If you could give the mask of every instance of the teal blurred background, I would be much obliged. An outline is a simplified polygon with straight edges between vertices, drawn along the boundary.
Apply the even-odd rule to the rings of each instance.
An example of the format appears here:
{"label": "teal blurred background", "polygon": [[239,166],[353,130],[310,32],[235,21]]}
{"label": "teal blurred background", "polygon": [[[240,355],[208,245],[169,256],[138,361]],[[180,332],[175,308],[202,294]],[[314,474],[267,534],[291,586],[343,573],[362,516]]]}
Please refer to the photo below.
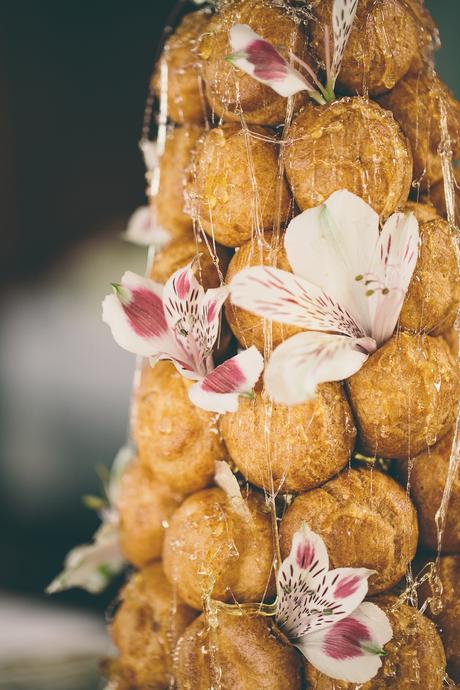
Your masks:
{"label": "teal blurred background", "polygon": [[460,4],[459,0],[426,0],[425,3],[439,27],[442,45],[440,50],[437,55],[437,66],[439,74],[455,93],[456,97],[460,99],[460,72],[459,68],[460,62],[459,28],[460,28]]}

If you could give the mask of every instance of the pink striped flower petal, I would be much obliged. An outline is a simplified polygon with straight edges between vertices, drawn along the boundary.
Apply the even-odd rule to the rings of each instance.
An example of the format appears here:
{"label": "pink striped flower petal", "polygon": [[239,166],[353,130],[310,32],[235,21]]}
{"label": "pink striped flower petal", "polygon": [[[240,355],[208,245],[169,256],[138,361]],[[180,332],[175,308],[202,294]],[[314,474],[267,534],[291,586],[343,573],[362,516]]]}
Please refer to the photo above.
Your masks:
{"label": "pink striped flower petal", "polygon": [[334,623],[350,615],[361,603],[367,594],[368,590],[368,578],[375,572],[364,568],[343,568],[330,571],[315,580],[312,584],[307,594],[295,609],[298,615],[295,621],[295,625],[291,625],[290,637],[297,639],[323,628],[328,628]]}
{"label": "pink striped flower petal", "polygon": [[221,323],[221,310],[223,305],[229,294],[229,289],[226,285],[221,287],[207,290],[203,296],[199,308],[199,316],[194,331],[196,339],[202,343],[201,347],[206,357],[210,354],[215,343],[218,337]]}
{"label": "pink striped flower petal", "polygon": [[364,602],[349,616],[304,637],[295,644],[312,665],[321,672],[332,678],[352,683],[365,683],[372,679],[377,674],[382,663],[381,658],[384,653],[384,645],[391,640],[393,632],[386,614],[377,606],[368,602]]}
{"label": "pink striped flower petal", "polygon": [[314,87],[296,70],[290,65],[274,47],[255,32],[248,25],[236,24],[230,29],[230,41],[233,53],[226,58],[231,63],[260,82],[269,86],[277,93],[284,97],[289,97],[301,91],[308,90],[314,91]]}
{"label": "pink striped flower petal", "polygon": [[330,86],[334,88],[337,77],[340,71],[343,57],[350,33],[355,17],[358,4],[358,0],[334,0],[332,16],[332,25],[334,40],[334,49],[331,70],[328,81]]}
{"label": "pink striped flower petal", "polygon": [[120,284],[114,285],[115,294],[107,296],[103,302],[103,321],[108,324],[111,329],[115,341],[123,348],[138,355],[149,357],[154,355],[159,351],[164,351],[176,354],[178,349],[170,333],[164,314],[162,297],[163,287],[159,284],[130,272],[126,272],[123,276]]}
{"label": "pink striped flower petal", "polygon": [[272,399],[278,404],[293,405],[315,397],[317,385],[324,382],[344,380],[359,370],[376,347],[375,341],[368,337],[358,338],[314,332],[297,334],[285,341],[274,350],[266,367],[264,376],[266,389]]}
{"label": "pink striped flower petal", "polygon": [[296,633],[297,627],[302,620],[303,610],[303,603],[310,591],[316,591],[316,583],[322,579],[327,573],[329,568],[329,560],[326,546],[320,536],[310,530],[307,524],[303,523],[301,529],[295,533],[292,542],[290,554],[282,563],[277,575],[277,587],[279,602],[276,618],[278,623],[284,630],[289,637],[297,637]]}
{"label": "pink striped flower petal", "polygon": [[244,269],[235,276],[230,285],[231,299],[233,304],[268,319],[306,329],[338,333],[354,337],[362,337],[366,334],[358,324],[349,310],[320,288],[289,272],[266,266],[258,266]]}
{"label": "pink striped flower petal", "polygon": [[225,286],[205,292],[193,273],[193,263],[175,272],[166,283],[163,295],[164,309],[167,322],[180,348],[186,352],[188,357],[194,364],[195,371],[201,376],[205,375],[209,368],[209,359],[219,331],[221,310],[224,302],[228,295],[229,289]]}
{"label": "pink striped flower petal", "polygon": [[252,346],[215,368],[200,381],[189,388],[189,397],[194,404],[203,409],[219,413],[234,412],[238,409],[239,396],[243,394],[249,394],[259,378],[263,368],[263,358],[256,347]]}
{"label": "pink striped flower petal", "polygon": [[383,344],[393,335],[408,288],[417,262],[419,247],[419,236],[418,223],[414,214],[396,213],[389,218],[383,228],[376,246],[369,272],[371,281],[368,286],[368,295],[371,318],[371,334],[379,346]]}
{"label": "pink striped flower petal", "polygon": [[369,302],[363,289],[364,281],[357,281],[355,277],[367,273],[370,269],[379,237],[379,216],[364,200],[347,190],[336,191],[320,206],[305,211],[294,218],[290,223],[286,231],[284,243],[289,262],[295,274],[325,291],[348,309],[360,326],[366,333],[370,332],[371,321],[369,311]]}
{"label": "pink striped flower petal", "polygon": [[374,572],[363,568],[343,568],[329,571],[329,561],[326,547],[320,536],[312,532],[304,523],[301,529],[294,534],[290,555],[284,560],[278,573],[278,589],[279,603],[276,616],[279,624],[290,639],[297,639],[323,628],[328,628],[334,623],[346,617],[360,605],[368,591],[368,577]]}
{"label": "pink striped flower petal", "polygon": [[200,309],[204,296],[204,290],[196,278],[193,271],[193,262],[178,270],[169,278],[164,287],[163,298],[164,312],[168,326],[180,349],[187,354],[187,359],[191,361],[196,372],[201,376],[207,372],[204,360],[206,356],[205,345],[199,325],[200,317]]}

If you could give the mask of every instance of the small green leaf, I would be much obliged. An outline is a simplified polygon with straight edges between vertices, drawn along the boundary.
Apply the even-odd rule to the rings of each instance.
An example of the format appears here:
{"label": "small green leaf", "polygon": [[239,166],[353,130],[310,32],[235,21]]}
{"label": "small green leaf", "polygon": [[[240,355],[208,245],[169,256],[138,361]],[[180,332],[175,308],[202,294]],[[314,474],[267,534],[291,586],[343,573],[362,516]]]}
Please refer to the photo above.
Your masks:
{"label": "small green leaf", "polygon": [[376,462],[377,458],[375,457],[366,456],[360,453],[355,453],[354,458],[354,460],[365,463],[374,465]]}
{"label": "small green leaf", "polygon": [[92,510],[98,511],[106,506],[106,502],[100,497],[92,495],[83,495],[82,500],[83,504],[88,508]]}
{"label": "small green leaf", "polygon": [[98,566],[97,570],[100,575],[109,582],[113,577],[113,575],[114,575],[112,570],[108,564],[102,564]]}
{"label": "small green leaf", "polygon": [[111,479],[111,472],[109,468],[104,465],[100,464],[96,466],[95,471],[100,481],[104,501],[107,505],[110,501],[109,496],[109,490]]}
{"label": "small green leaf", "polygon": [[362,644],[361,647],[364,651],[370,654],[373,654],[382,657],[387,656],[387,653],[381,648],[371,644]]}

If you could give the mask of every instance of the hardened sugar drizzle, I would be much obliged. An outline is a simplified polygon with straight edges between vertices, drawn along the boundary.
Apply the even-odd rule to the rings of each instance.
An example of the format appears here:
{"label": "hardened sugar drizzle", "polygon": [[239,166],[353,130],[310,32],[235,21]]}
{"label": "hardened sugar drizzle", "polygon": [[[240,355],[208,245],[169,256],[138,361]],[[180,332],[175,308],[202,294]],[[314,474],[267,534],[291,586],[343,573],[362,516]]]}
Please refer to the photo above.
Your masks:
{"label": "hardened sugar drizzle", "polygon": [[[460,244],[459,229],[456,225],[455,216],[455,181],[452,162],[453,158],[452,147],[449,132],[446,105],[441,93],[438,99],[440,111],[441,141],[438,151],[442,162],[445,200],[446,200],[447,217],[454,239],[458,268],[460,272]],[[450,499],[452,494],[453,483],[459,468],[460,454],[460,409],[457,415],[451,453],[449,461],[448,473],[441,504],[436,514],[436,523],[438,538],[438,560],[441,554],[442,539],[445,528]],[[443,607],[440,601],[434,601],[432,605],[433,614],[437,612]],[[458,313],[455,325],[456,332],[460,333],[460,312]],[[458,352],[457,359],[460,367],[460,357]]]}
{"label": "hardened sugar drizzle", "polygon": [[[278,138],[252,131],[245,118],[243,108],[239,107],[240,123],[244,132],[248,166],[251,172],[252,188],[252,213],[248,221],[251,225],[251,248],[248,264],[255,258],[272,266],[282,242],[283,227],[279,202],[277,216],[269,237],[262,225],[260,203],[252,161],[251,139],[259,139],[279,148],[293,142],[289,138],[289,128],[293,115],[293,100],[288,98],[284,125],[278,130]],[[277,603],[239,604],[236,600],[231,605],[212,600],[213,579],[203,572],[203,606],[207,624],[207,639],[205,653],[209,660],[210,690],[221,690],[222,670],[219,663],[218,631],[220,610],[237,615],[245,613],[272,616]],[[277,501],[282,494],[283,478],[274,481],[271,464],[272,440],[271,429],[274,405],[263,392],[265,422],[264,433],[267,466],[264,489],[267,506],[271,514],[274,551],[273,571],[277,572],[281,559],[278,534],[280,504],[287,506],[290,497]],[[460,242],[455,220],[455,185],[452,166],[452,157],[445,102],[440,94],[439,103],[442,138],[439,152],[442,162],[448,221],[453,231],[460,271]],[[408,571],[406,586],[399,599],[418,605],[417,591],[422,584],[429,583],[433,594],[420,609],[424,612],[429,604],[434,614],[440,611],[442,587],[437,571],[437,562],[431,562],[415,577]],[[436,515],[439,559],[452,487],[460,456],[460,414],[457,419],[448,474],[441,504]],[[168,64],[166,58],[160,61],[160,95],[156,115],[157,132],[156,139],[159,160],[164,152],[169,125],[168,114]],[[190,210],[193,221],[194,235],[198,252],[204,243],[218,272],[220,282],[224,282],[225,276],[220,266],[210,207],[211,229],[208,235],[203,231],[196,206],[192,202]],[[287,8],[284,0],[273,0],[270,4],[286,10],[296,22],[304,23],[312,18],[303,0]],[[154,114],[154,97],[151,89],[147,103],[141,141],[149,140],[151,121]],[[147,174],[148,196],[151,201],[158,193],[160,182],[160,169],[158,165]],[[273,327],[270,321],[263,321],[264,356],[268,358],[273,349]],[[279,439],[286,453],[286,472],[289,466],[290,450],[305,431],[303,426],[292,437]],[[135,374],[131,407],[131,429],[136,412],[135,395],[139,383],[143,362],[138,360]],[[203,125],[205,130],[223,124],[223,120],[211,111]],[[282,156],[278,156],[278,181],[276,195],[280,202],[284,169]],[[177,600],[177,587],[173,586],[174,594],[171,606],[171,629],[168,633],[174,639],[175,612]],[[153,250],[149,250],[146,273],[150,272],[154,256]],[[408,463],[408,493],[411,488],[411,472],[413,461],[411,457]],[[200,78],[204,113],[206,110],[203,82]],[[349,133],[343,128],[343,146],[346,146]],[[374,137],[374,130],[370,126],[365,135]],[[364,190],[371,181],[363,177],[362,183]],[[195,174],[193,167],[187,173],[192,181]],[[391,52],[391,36],[385,38]],[[227,0],[222,0],[212,5],[225,5]],[[172,29],[168,26],[164,36],[169,36]],[[460,317],[455,328],[460,332]],[[186,4],[182,1],[177,6],[181,8]],[[365,78],[363,72],[363,84],[365,93]],[[175,685],[171,677],[170,688]],[[380,175],[376,168],[374,176]],[[237,558],[237,547],[233,544]]]}

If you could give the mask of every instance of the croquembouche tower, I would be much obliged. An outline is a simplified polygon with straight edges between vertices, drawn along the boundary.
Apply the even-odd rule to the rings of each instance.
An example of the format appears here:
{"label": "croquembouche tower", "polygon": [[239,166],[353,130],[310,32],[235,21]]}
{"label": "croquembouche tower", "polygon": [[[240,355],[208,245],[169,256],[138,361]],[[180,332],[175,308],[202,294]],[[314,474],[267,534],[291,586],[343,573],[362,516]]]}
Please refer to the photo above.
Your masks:
{"label": "croquembouche tower", "polygon": [[97,593],[117,571],[127,574],[109,630],[119,655],[101,664],[110,690],[349,690],[440,690],[460,682],[460,479],[457,475],[460,384],[456,322],[460,298],[455,159],[460,156],[460,105],[435,73],[438,32],[422,0],[220,0],[179,4],[151,82],[141,147],[145,158],[148,204],[132,216],[127,237],[151,248],[145,277],[126,272],[103,303],[103,317],[118,344],[139,357],[129,439],[114,463],[103,500],[91,499],[103,521],[91,544],[74,549],[50,591],[81,585]]}

